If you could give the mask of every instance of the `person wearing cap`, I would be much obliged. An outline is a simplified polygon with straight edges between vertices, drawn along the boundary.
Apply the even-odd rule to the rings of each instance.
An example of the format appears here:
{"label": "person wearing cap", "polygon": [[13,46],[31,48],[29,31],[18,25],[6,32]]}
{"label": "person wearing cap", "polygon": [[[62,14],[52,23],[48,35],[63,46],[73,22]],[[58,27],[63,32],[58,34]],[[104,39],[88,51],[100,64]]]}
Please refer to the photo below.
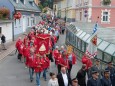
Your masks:
{"label": "person wearing cap", "polygon": [[105,70],[104,73],[104,75],[101,80],[102,86],[112,86],[110,78],[110,71],[109,70]]}
{"label": "person wearing cap", "polygon": [[99,75],[97,71],[92,71],[92,77],[88,79],[87,84],[87,86],[102,86],[101,81],[99,78]]}
{"label": "person wearing cap", "polygon": [[102,77],[102,69],[101,68],[100,61],[101,60],[97,59],[94,66],[92,66],[91,71],[98,71],[99,75],[100,80]]}
{"label": "person wearing cap", "polygon": [[83,63],[82,67],[78,72],[76,77],[78,80],[78,84],[81,86],[86,86],[86,65],[84,64]]}
{"label": "person wearing cap", "polygon": [[77,78],[73,78],[75,79],[72,79],[72,86],[78,86],[78,82]]}
{"label": "person wearing cap", "polygon": [[115,74],[115,68],[113,66],[112,62],[108,62],[108,67],[104,69],[106,70],[109,70],[110,72],[110,77],[112,84],[112,86],[115,86],[115,80],[114,82]]}

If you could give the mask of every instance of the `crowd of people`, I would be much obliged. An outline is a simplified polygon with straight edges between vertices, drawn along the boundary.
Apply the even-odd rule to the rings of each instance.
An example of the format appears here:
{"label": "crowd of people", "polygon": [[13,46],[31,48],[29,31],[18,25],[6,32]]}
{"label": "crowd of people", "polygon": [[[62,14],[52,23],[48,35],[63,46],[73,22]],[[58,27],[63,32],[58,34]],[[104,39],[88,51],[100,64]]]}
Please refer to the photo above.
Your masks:
{"label": "crowd of people", "polygon": [[[71,51],[67,50],[64,46],[58,47],[60,46],[56,46],[57,41],[58,42],[60,35],[60,33],[64,34],[65,28],[66,27],[61,27],[64,29],[59,29],[61,28],[59,24],[56,24],[52,26],[51,22],[47,23],[48,22],[41,21],[37,26],[33,27],[31,31],[27,34],[26,35],[23,40],[20,36],[16,43],[16,48],[18,52],[18,56],[17,56],[19,61],[24,61],[25,65],[26,66],[24,67],[29,69],[30,82],[33,82],[33,76],[35,72],[36,78],[36,82],[37,86],[41,86],[40,80],[40,76],[42,72],[43,74],[44,80],[47,81],[48,77],[47,79],[48,72],[47,72],[51,65],[51,62],[54,62],[57,68],[58,72],[57,74],[51,71],[50,72],[50,76],[51,78],[48,83],[48,86],[115,86],[115,69],[112,65],[112,61],[108,63],[108,67],[104,70],[101,69],[100,60],[96,60],[95,65],[93,65],[92,60],[86,55],[85,54],[82,58],[82,63],[83,63],[82,67],[78,72],[72,80],[71,75],[72,66],[76,64],[77,58],[75,54]],[[43,46],[41,45],[39,50],[38,47],[39,47],[38,45],[42,43],[42,42],[37,40],[39,37],[37,36],[46,35],[47,34],[49,38],[49,41],[43,42],[49,45],[45,46]],[[43,54],[43,51],[47,51],[46,47],[48,47],[48,52],[49,53],[44,52]],[[88,76],[88,80],[86,79],[86,75]],[[44,40],[41,41],[45,41],[45,38],[41,38]],[[42,54],[41,52],[40,52],[38,51],[42,51]]]}

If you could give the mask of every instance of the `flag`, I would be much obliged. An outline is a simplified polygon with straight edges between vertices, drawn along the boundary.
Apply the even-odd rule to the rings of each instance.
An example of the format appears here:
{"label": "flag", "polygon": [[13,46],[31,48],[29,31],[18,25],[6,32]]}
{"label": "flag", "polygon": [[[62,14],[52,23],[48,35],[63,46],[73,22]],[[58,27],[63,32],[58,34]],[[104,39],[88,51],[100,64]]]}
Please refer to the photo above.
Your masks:
{"label": "flag", "polygon": [[90,38],[90,42],[87,48],[86,53],[85,53],[88,57],[93,58],[97,55],[97,31],[98,23],[96,23],[93,30],[92,34]]}

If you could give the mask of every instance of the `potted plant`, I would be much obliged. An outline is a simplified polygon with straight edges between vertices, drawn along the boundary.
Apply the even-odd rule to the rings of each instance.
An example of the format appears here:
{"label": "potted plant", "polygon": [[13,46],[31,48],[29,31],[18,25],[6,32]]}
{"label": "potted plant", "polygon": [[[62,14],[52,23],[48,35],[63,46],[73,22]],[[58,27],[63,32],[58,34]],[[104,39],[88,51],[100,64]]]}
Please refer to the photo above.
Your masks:
{"label": "potted plant", "polygon": [[0,10],[0,19],[8,19],[10,16],[10,10],[4,7],[1,7]]}
{"label": "potted plant", "polygon": [[103,5],[110,5],[111,4],[111,0],[103,0]]}

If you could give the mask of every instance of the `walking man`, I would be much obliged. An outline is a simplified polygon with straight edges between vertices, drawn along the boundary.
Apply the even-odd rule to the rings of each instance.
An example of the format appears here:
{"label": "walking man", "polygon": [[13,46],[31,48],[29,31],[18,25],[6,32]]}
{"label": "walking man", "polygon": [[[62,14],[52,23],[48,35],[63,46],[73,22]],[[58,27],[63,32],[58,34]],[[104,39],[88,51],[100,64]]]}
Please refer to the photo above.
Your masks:
{"label": "walking man", "polygon": [[5,44],[6,40],[6,38],[2,33],[1,38],[1,45],[3,50],[6,50]]}
{"label": "walking man", "polygon": [[82,67],[78,72],[76,77],[78,81],[78,84],[81,86],[86,86],[86,65],[84,64],[83,63]]}
{"label": "walking man", "polygon": [[110,78],[110,74],[109,70],[105,70],[104,73],[104,75],[102,79],[101,80],[102,86],[112,86]]}
{"label": "walking man", "polygon": [[92,71],[92,77],[88,79],[87,86],[103,86],[101,84],[101,80],[99,79],[99,75],[97,71]]}

